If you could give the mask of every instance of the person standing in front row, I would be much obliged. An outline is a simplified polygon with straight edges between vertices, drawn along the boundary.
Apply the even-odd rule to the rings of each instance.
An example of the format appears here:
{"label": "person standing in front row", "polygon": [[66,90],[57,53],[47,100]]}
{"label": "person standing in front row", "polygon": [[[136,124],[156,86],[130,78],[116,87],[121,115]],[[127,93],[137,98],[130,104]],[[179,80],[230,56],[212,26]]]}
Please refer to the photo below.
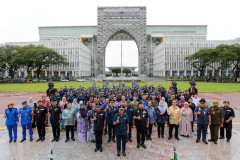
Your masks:
{"label": "person standing in front row", "polygon": [[62,116],[65,121],[66,134],[66,138],[65,142],[68,142],[69,140],[69,131],[71,131],[71,140],[74,141],[75,141],[74,134],[74,126],[75,114],[76,116],[75,110],[71,108],[72,106],[73,105],[69,102],[68,101],[67,107],[63,112]]}
{"label": "person standing in front row", "polygon": [[206,100],[202,98],[199,102],[201,103],[195,108],[194,115],[197,116],[197,138],[196,143],[199,143],[201,136],[202,133],[202,140],[205,144],[209,144],[208,143],[206,140],[207,129],[209,122],[209,110],[207,106],[205,104]]}
{"label": "person standing in front row", "polygon": [[20,108],[19,111],[19,117],[21,117],[22,132],[22,136],[23,136],[21,141],[20,142],[20,143],[25,141],[26,139],[26,130],[28,126],[29,131],[30,141],[33,141],[33,132],[32,128],[33,118],[33,112],[31,108],[27,106],[27,101],[23,101],[22,104],[23,108]]}
{"label": "person standing in front row", "polygon": [[80,109],[78,110],[77,117],[77,126],[78,138],[78,142],[85,143],[87,140],[88,123],[88,110],[84,108],[84,104],[82,102],[80,105]]}
{"label": "person standing in front row", "polygon": [[41,100],[39,100],[38,103],[38,107],[35,109],[34,114],[36,115],[36,119],[38,132],[39,138],[35,141],[37,142],[41,140],[42,141],[46,140],[45,139],[45,133],[46,135],[45,127],[46,121],[47,123],[48,115],[47,108],[43,106],[43,104]]}
{"label": "person standing in front row", "polygon": [[[147,110],[143,108],[143,103],[141,100],[138,104],[138,109],[135,111],[133,119],[134,118],[136,120],[137,136],[137,149],[141,148],[139,147],[141,146],[145,149],[146,149],[146,145],[143,143],[145,142],[146,130],[149,126],[149,118]],[[141,142],[140,139],[140,135],[141,137]]]}
{"label": "person standing in front row", "polygon": [[[160,134],[161,136],[162,135],[163,140],[164,138],[164,131],[165,123],[167,123],[168,117],[167,110],[167,106],[165,106],[163,101],[162,101],[158,104],[160,104],[155,111],[156,115],[157,128],[158,134],[158,138],[160,138]],[[160,127],[161,129],[161,134],[160,133]]]}
{"label": "person standing in front row", "polygon": [[168,138],[169,140],[172,139],[172,133],[174,127],[175,129],[175,139],[180,140],[178,136],[178,131],[179,125],[181,118],[180,111],[181,113],[181,111],[179,107],[177,107],[177,103],[176,100],[173,100],[172,105],[173,106],[169,107],[167,113],[168,111],[169,119],[169,138]]}
{"label": "person standing in front row", "polygon": [[52,126],[53,138],[54,139],[50,142],[54,142],[54,141],[58,142],[60,137],[60,126],[62,118],[62,112],[60,107],[58,106],[57,105],[57,100],[55,99],[53,99],[52,103],[49,109],[49,114],[51,114],[50,118],[50,122]]}
{"label": "person standing in front row", "polygon": [[13,104],[14,105],[11,101],[9,104],[8,102],[8,109],[5,110],[5,114],[4,117],[6,118],[6,122],[5,125],[7,126],[9,138],[9,143],[11,143],[13,138],[12,136],[12,132],[14,132],[14,142],[18,141],[17,140],[17,125],[19,121],[18,115],[18,111],[17,108],[13,108]]}
{"label": "person standing in front row", "polygon": [[219,131],[220,127],[223,127],[224,117],[224,113],[223,108],[218,107],[218,103],[219,104],[217,100],[215,100],[214,102],[213,100],[213,105],[214,106],[210,107],[210,114],[209,119],[210,123],[209,121],[211,135],[211,139],[207,140],[210,142],[214,142],[214,144],[217,144],[218,137],[219,135]]}
{"label": "person standing in front row", "polygon": [[156,116],[154,107],[152,107],[152,102],[150,101],[148,101],[148,108],[147,108],[149,120],[149,127],[147,128],[146,139],[147,140],[152,140],[151,136],[152,132],[152,129],[154,122],[155,124]]}
{"label": "person standing in front row", "polygon": [[107,122],[105,120],[105,112],[101,110],[101,105],[102,104],[98,103],[96,105],[96,111],[93,112],[93,116],[92,120],[94,121],[94,128],[96,141],[96,145],[95,152],[97,152],[99,150],[101,152],[103,151],[102,144],[102,139],[103,131],[105,124],[103,123]]}
{"label": "person standing in front row", "polygon": [[[122,148],[122,152],[123,156],[126,156],[126,152],[125,151],[127,139],[127,134],[129,130],[128,116],[125,112],[124,114],[124,106],[120,106],[119,109],[119,113],[115,114],[113,122],[114,122],[113,125],[116,125],[116,129],[117,143],[117,155],[119,158],[121,149]],[[122,147],[121,146],[122,143]]]}
{"label": "person standing in front row", "polygon": [[232,134],[232,120],[235,116],[235,112],[234,112],[233,108],[229,107],[229,101],[225,101],[223,102],[224,106],[223,108],[224,112],[224,120],[223,127],[220,128],[220,138],[218,139],[224,139],[224,127],[226,130],[226,136],[227,140],[225,141],[229,142],[230,142],[230,141]]}

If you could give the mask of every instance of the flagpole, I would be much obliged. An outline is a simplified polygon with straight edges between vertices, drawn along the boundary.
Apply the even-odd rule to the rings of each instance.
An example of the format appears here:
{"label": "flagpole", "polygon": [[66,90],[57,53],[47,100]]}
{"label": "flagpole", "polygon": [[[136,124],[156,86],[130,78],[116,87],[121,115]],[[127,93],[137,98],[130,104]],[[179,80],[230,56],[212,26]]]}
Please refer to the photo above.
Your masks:
{"label": "flagpole", "polygon": [[121,81],[122,79],[122,39],[121,41]]}

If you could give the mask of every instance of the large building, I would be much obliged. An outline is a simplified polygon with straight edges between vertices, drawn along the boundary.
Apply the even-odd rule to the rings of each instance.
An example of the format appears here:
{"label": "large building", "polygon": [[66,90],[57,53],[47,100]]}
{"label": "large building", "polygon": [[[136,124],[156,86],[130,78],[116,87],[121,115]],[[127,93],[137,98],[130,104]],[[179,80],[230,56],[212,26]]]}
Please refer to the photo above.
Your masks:
{"label": "large building", "polygon": [[[53,66],[49,68],[44,72],[43,76],[48,77],[59,77],[63,78],[68,76],[77,78],[80,77],[105,77],[105,49],[109,41],[121,40],[126,41],[131,40],[135,41],[138,48],[138,73],[139,77],[163,77],[171,78],[196,77],[201,76],[200,73],[186,63],[184,57],[197,51],[202,48],[213,48],[220,44],[234,44],[240,42],[238,39],[226,41],[210,41],[206,40],[207,34],[207,25],[146,25],[146,7],[98,7],[98,19],[97,26],[59,26],[39,27],[39,42],[9,42],[4,44],[18,45],[22,46],[30,44],[40,45],[40,44],[53,49],[67,58],[69,65],[64,67],[62,66]],[[225,76],[230,76],[232,75],[231,71],[224,71]],[[213,71],[209,69],[206,74],[212,75]],[[34,77],[34,72],[31,73]]]}

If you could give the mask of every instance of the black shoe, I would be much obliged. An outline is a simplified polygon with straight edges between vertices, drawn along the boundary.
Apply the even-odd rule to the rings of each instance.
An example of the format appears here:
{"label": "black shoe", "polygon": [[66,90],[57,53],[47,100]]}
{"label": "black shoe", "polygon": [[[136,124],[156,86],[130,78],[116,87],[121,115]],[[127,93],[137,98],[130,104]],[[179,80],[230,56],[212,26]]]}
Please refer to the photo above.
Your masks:
{"label": "black shoe", "polygon": [[180,139],[177,137],[174,138],[179,141]]}
{"label": "black shoe", "polygon": [[75,138],[71,138],[72,141],[75,141]]}
{"label": "black shoe", "polygon": [[121,153],[124,155],[122,156],[126,156],[126,153],[125,152]]}
{"label": "black shoe", "polygon": [[147,142],[149,140],[147,136],[146,138]]}
{"label": "black shoe", "polygon": [[230,139],[227,139],[226,142],[230,142]]}
{"label": "black shoe", "polygon": [[201,141],[198,139],[197,138],[196,143],[199,143]]}
{"label": "black shoe", "polygon": [[103,152],[103,148],[101,146],[99,149],[100,152]]}
{"label": "black shoe", "polygon": [[37,142],[39,142],[42,138],[39,137],[36,141]]}
{"label": "black shoe", "polygon": [[129,138],[129,142],[132,142],[131,138],[130,140]]}
{"label": "black shoe", "polygon": [[30,138],[30,142],[34,141],[33,140],[33,138]]}
{"label": "black shoe", "polygon": [[215,141],[212,139],[207,140],[210,142],[211,142]]}
{"label": "black shoe", "polygon": [[59,138],[57,138],[56,141],[57,143],[59,140]]}
{"label": "black shoe", "polygon": [[138,150],[140,148],[140,144],[138,144],[137,147]]}
{"label": "black shoe", "polygon": [[214,141],[214,144],[217,144],[217,141]]}
{"label": "black shoe", "polygon": [[160,138],[160,135],[158,135],[158,138]]}
{"label": "black shoe", "polygon": [[65,142],[68,142],[69,140],[70,139],[66,139]]}
{"label": "black shoe", "polygon": [[56,141],[56,139],[54,139],[50,142],[52,142]]}
{"label": "black shoe", "polygon": [[45,137],[44,137],[40,140],[43,141],[45,140]]}
{"label": "black shoe", "polygon": [[13,140],[9,140],[9,143],[13,142],[11,141]]}
{"label": "black shoe", "polygon": [[164,139],[164,136],[162,136],[162,139]]}
{"label": "black shoe", "polygon": [[207,144],[209,143],[205,140],[202,141],[206,144]]}
{"label": "black shoe", "polygon": [[145,150],[146,149],[146,145],[144,144],[142,144],[142,146]]}
{"label": "black shoe", "polygon": [[97,152],[98,150],[98,148],[94,148],[96,149],[93,151]]}
{"label": "black shoe", "polygon": [[23,138],[20,142],[21,143],[25,141],[26,139],[27,138]]}
{"label": "black shoe", "polygon": [[151,136],[150,138],[149,136],[149,140],[152,140]]}
{"label": "black shoe", "polygon": [[191,131],[194,132],[194,130]]}
{"label": "black shoe", "polygon": [[117,141],[114,139],[111,140],[115,143]]}
{"label": "black shoe", "polygon": [[120,153],[117,153],[117,156],[120,157]]}
{"label": "black shoe", "polygon": [[108,139],[108,143],[110,143],[111,139]]}
{"label": "black shoe", "polygon": [[219,139],[224,139],[224,137],[219,137]]}
{"label": "black shoe", "polygon": [[17,141],[15,138],[14,143]]}
{"label": "black shoe", "polygon": [[107,131],[105,131],[104,135],[107,135]]}
{"label": "black shoe", "polygon": [[171,140],[172,138],[173,137],[169,137],[168,140]]}

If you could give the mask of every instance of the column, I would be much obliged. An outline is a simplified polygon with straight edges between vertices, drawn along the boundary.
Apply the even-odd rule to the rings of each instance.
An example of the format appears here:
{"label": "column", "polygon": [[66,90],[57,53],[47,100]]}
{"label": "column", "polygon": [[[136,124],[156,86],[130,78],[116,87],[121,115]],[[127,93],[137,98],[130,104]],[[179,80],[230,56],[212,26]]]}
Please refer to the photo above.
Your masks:
{"label": "column", "polygon": [[214,76],[215,73],[213,68],[212,72],[212,76]]}
{"label": "column", "polygon": [[179,77],[179,70],[177,70],[177,77]]}
{"label": "column", "polygon": [[228,76],[228,70],[226,70],[226,76]]}
{"label": "column", "polygon": [[67,77],[67,71],[65,71],[65,77]]}
{"label": "column", "polygon": [[[32,71],[32,77],[34,77],[34,71]],[[45,72],[45,77],[46,75],[46,70]]]}
{"label": "column", "polygon": [[52,78],[54,75],[54,71],[52,71]]}
{"label": "column", "polygon": [[170,77],[172,77],[172,70],[170,70]]}
{"label": "column", "polygon": [[191,71],[191,78],[193,75],[193,68]]}
{"label": "column", "polygon": [[165,78],[165,72],[167,71],[163,70],[163,75]]}
{"label": "column", "polygon": [[200,76],[200,71],[198,71],[198,76]]}
{"label": "column", "polygon": [[184,75],[186,78],[186,68],[184,71]]}
{"label": "column", "polygon": [[60,78],[61,74],[61,73],[62,72],[58,71],[58,75]]}

